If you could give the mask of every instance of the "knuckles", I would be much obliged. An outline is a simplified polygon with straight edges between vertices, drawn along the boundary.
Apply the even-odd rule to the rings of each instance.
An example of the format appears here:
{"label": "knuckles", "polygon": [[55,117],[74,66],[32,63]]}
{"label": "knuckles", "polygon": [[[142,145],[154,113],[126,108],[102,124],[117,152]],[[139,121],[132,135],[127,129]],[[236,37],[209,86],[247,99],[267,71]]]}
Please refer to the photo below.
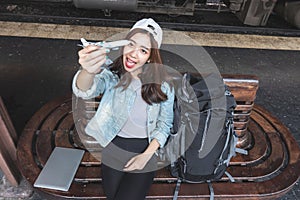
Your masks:
{"label": "knuckles", "polygon": [[88,45],[90,46],[83,48],[85,49],[81,49],[78,53],[79,58],[78,59],[78,63],[86,70],[91,73],[94,73],[95,71],[99,71],[101,66],[105,63],[106,59],[106,51],[104,48],[100,48],[96,46],[92,45]]}

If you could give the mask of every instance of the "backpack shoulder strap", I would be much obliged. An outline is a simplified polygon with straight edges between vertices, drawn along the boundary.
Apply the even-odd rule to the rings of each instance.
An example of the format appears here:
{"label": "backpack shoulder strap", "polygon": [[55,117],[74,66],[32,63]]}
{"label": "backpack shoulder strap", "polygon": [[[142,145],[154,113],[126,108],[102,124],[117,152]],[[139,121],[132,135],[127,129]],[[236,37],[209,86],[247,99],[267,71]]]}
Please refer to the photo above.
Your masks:
{"label": "backpack shoulder strap", "polygon": [[181,183],[181,179],[179,178],[178,177],[177,181],[174,193],[173,198],[173,200],[177,200],[180,188]]}
{"label": "backpack shoulder strap", "polygon": [[210,180],[209,180],[205,182],[209,183],[208,184],[210,193],[210,200],[214,200],[214,192],[212,184]]}
{"label": "backpack shoulder strap", "polygon": [[229,172],[225,171],[226,176],[228,177],[231,182],[235,182],[235,180],[231,174]]}
{"label": "backpack shoulder strap", "polygon": [[239,148],[236,147],[235,150],[235,152],[246,155],[248,155],[248,151],[243,149]]}

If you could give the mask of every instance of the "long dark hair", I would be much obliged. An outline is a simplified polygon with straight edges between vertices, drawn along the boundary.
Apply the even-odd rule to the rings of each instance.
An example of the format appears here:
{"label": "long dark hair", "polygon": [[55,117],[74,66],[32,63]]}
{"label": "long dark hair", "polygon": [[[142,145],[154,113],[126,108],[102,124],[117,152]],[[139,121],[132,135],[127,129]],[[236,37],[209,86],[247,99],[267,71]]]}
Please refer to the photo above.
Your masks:
{"label": "long dark hair", "polygon": [[[171,79],[168,75],[165,69],[162,64],[162,61],[158,47],[158,45],[151,34],[147,31],[142,29],[134,29],[128,33],[125,39],[129,39],[137,33],[141,33],[146,34],[150,37],[151,47],[151,51],[149,59],[151,63],[146,63],[142,68],[142,72],[138,75],[142,83],[141,93],[143,99],[150,105],[154,103],[159,103],[167,100],[167,96],[161,89],[161,83],[165,82],[169,83],[170,87],[172,87]],[[132,78],[131,74],[126,71],[123,64],[123,51],[124,47],[120,49],[120,54],[121,56],[117,58],[114,62],[111,67],[111,71],[116,74],[117,74],[120,79],[119,83],[114,87],[123,87],[123,91],[128,87],[131,82]]]}

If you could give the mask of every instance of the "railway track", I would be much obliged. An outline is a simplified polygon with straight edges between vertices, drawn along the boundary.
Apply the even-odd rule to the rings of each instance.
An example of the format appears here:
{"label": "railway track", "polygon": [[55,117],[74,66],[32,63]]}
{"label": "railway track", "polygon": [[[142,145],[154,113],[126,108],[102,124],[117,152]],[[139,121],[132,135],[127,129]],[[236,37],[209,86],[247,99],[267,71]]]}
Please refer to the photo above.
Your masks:
{"label": "railway track", "polygon": [[143,17],[154,17],[161,25],[164,28],[182,31],[212,32],[223,33],[251,34],[260,35],[283,36],[300,37],[300,31],[287,23],[282,19],[276,15],[272,15],[266,27],[254,27],[245,25],[237,19],[234,14],[225,9],[219,12],[215,11],[208,11],[198,8],[193,16],[171,16],[160,14],[135,13],[116,11],[112,11],[111,16],[107,16],[100,10],[87,10],[75,8],[71,0],[49,0],[45,1],[37,0],[31,0],[23,1],[17,0],[13,1],[3,0],[0,4],[0,21],[30,22],[53,23],[58,24],[81,25],[103,26],[128,28],[137,20]]}

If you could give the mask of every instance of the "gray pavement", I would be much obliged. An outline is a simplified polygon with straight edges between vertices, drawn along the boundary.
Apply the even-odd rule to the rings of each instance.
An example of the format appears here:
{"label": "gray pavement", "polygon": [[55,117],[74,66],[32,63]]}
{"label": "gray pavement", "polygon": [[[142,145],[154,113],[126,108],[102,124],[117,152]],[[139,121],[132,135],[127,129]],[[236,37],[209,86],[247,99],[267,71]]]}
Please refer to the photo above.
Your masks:
{"label": "gray pavement", "polygon": [[[64,95],[71,92],[71,81],[74,74],[77,70],[79,66],[77,62],[77,49],[76,45],[79,41],[59,39],[45,39],[18,37],[0,37],[0,93],[8,110],[17,132],[20,135],[26,123],[30,118],[40,107],[53,98]],[[260,80],[260,87],[257,94],[256,104],[261,105],[269,111],[288,127],[300,146],[300,114],[300,104],[299,100],[300,94],[300,70],[299,72],[300,60],[299,51],[289,51],[267,50],[250,49],[228,48],[204,47],[211,56],[217,65],[221,73],[244,74],[253,74],[258,76]],[[24,198],[18,195],[29,188],[24,180],[19,188],[11,188],[0,172],[0,195],[0,199],[10,199],[3,197],[5,192],[8,194],[11,190],[14,195],[11,199]],[[285,200],[296,200],[300,199],[300,188],[298,182],[292,190],[280,199]],[[31,193],[28,190],[26,199],[36,200],[41,199],[36,193]]]}

